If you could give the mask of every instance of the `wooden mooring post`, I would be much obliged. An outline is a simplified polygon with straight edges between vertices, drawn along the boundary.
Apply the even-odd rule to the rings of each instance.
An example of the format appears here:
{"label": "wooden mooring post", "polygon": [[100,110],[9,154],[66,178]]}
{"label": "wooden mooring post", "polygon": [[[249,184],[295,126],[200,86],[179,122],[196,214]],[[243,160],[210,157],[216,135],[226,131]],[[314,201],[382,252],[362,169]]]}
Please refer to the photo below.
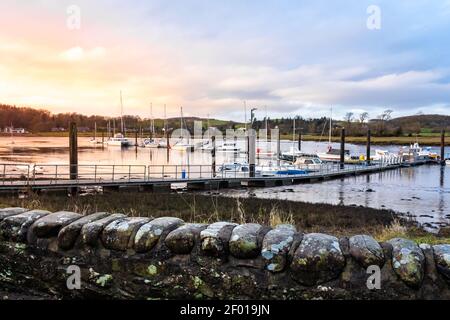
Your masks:
{"label": "wooden mooring post", "polygon": [[169,131],[168,129],[165,130],[166,138],[166,162],[169,163],[170,159],[170,148],[171,148],[170,146]]}
{"label": "wooden mooring post", "polygon": [[211,153],[212,161],[211,165],[212,173],[212,177],[215,177],[216,175],[216,138],[214,134],[211,138],[212,148]]}
{"label": "wooden mooring post", "polygon": [[441,134],[441,165],[445,165],[445,131],[446,130],[442,129]]}
{"label": "wooden mooring post", "polygon": [[301,150],[302,145],[301,147],[302,142],[301,144],[302,136],[302,132],[300,128],[299,132],[298,141],[298,150],[301,151]]}
{"label": "wooden mooring post", "polygon": [[345,128],[341,128],[340,146],[340,168],[343,169],[344,169],[345,159]]}
{"label": "wooden mooring post", "polygon": [[253,178],[255,177],[256,156],[256,134],[254,130],[250,128],[248,135],[249,161],[249,165],[250,177]]}
{"label": "wooden mooring post", "polygon": [[[73,180],[77,180],[78,178],[78,155],[77,132],[77,126],[75,122],[71,122],[69,126],[69,167],[70,179]],[[70,187],[69,191],[71,195],[76,195],[78,191],[78,187]]]}
{"label": "wooden mooring post", "polygon": [[371,148],[371,132],[370,127],[367,131],[367,135],[366,152],[366,163],[369,167],[371,160],[370,162]]}

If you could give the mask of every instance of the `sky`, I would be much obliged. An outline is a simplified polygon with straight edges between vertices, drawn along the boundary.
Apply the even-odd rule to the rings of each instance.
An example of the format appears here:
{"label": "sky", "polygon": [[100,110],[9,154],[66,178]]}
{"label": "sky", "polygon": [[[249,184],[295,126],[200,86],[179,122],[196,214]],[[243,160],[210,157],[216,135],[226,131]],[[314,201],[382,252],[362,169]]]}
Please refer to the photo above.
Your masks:
{"label": "sky", "polygon": [[[244,120],[244,100],[248,109],[257,107],[256,118],[290,116],[314,117],[329,116],[331,106],[334,118],[343,118],[348,111],[357,114],[368,112],[373,119],[385,109],[392,109],[395,116],[423,113],[450,114],[450,0],[401,0],[391,1],[339,0],[335,1],[269,0],[133,0],[126,1],[107,0],[1,0],[0,5],[0,103],[42,108],[55,112],[77,112],[87,114],[120,115],[120,90],[123,95],[124,113],[150,117],[150,103],[155,117],[162,117],[165,103],[168,116],[178,116],[182,105],[185,115],[217,118],[240,121]],[[374,4],[379,11],[373,11]]]}

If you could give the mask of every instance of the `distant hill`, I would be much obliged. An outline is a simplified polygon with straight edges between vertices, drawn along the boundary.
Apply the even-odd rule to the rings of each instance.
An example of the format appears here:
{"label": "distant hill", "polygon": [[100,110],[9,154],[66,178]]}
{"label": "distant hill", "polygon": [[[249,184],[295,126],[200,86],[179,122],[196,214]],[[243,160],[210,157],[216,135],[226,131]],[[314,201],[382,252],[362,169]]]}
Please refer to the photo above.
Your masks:
{"label": "distant hill", "polygon": [[450,129],[450,116],[445,115],[431,114],[425,114],[423,115],[416,115],[400,117],[388,121],[389,126],[397,127],[401,127],[404,132],[439,133],[444,127],[448,132]]}

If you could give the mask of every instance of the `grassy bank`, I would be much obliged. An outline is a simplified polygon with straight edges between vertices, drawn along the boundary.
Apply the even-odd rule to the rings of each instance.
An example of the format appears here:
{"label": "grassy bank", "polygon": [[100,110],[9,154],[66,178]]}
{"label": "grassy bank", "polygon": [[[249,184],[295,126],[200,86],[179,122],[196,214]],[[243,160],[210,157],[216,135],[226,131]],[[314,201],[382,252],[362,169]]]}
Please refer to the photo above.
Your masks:
{"label": "grassy bank", "polygon": [[213,195],[185,194],[121,193],[101,194],[69,198],[58,195],[51,195],[33,196],[23,199],[11,196],[0,196],[0,207],[20,206],[32,209],[45,209],[51,211],[67,210],[87,214],[100,211],[125,213],[130,216],[142,216],[149,217],[172,216],[179,217],[188,222],[212,223],[221,220],[242,223],[253,222],[272,226],[282,223],[291,223],[304,232],[319,232],[333,234],[337,236],[349,236],[357,234],[371,234],[378,240],[382,241],[399,236],[413,239],[418,242],[437,243],[445,242],[450,243],[450,239],[442,238],[429,234],[418,228],[412,221],[398,220],[393,211],[349,206],[337,206],[325,204],[315,204],[282,200],[273,200],[249,198],[245,199],[230,198]]}

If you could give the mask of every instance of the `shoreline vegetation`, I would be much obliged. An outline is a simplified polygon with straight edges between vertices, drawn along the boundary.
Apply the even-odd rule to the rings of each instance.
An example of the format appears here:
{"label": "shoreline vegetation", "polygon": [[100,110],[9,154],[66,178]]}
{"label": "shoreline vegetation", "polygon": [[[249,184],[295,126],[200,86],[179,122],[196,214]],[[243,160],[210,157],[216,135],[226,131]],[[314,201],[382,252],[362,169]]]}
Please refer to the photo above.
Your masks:
{"label": "shoreline vegetation", "polygon": [[[420,135],[416,136],[386,136],[380,137],[372,136],[371,141],[372,145],[408,145],[417,142],[424,146],[440,146],[441,141],[440,134],[428,135],[424,136]],[[15,137],[68,137],[68,132],[40,132],[36,133],[30,133],[15,135]],[[367,138],[364,136],[346,136],[346,143],[361,145],[365,145]],[[302,141],[328,142],[328,137],[316,135],[302,135]],[[77,136],[89,138],[94,136],[94,132],[79,132]],[[280,139],[290,141],[294,140],[292,134],[280,135]],[[331,140],[336,143],[341,141],[339,136],[332,136]],[[133,134],[127,134],[127,138],[134,139],[135,137],[134,132]],[[10,137],[10,134],[0,133],[0,137]],[[101,133],[97,132],[97,139],[101,139]],[[450,137],[450,133],[446,133],[446,137]],[[156,135],[154,136],[158,138],[162,138],[162,136]],[[105,140],[107,139],[107,135],[105,133]],[[298,140],[298,134],[295,139]]]}
{"label": "shoreline vegetation", "polygon": [[274,226],[278,224],[286,223],[295,225],[299,231],[307,233],[323,233],[332,234],[339,237],[366,234],[372,235],[377,241],[385,241],[392,238],[399,237],[410,239],[420,243],[438,244],[450,242],[449,234],[438,235],[426,232],[415,221],[403,217],[390,210],[382,210],[364,207],[317,204],[284,200],[274,200],[250,198],[239,198],[225,197],[212,193],[208,195],[191,193],[142,193],[123,192],[119,193],[90,194],[71,198],[63,195],[53,194],[32,195],[25,198],[9,195],[0,196],[0,208],[7,207],[23,207],[29,209],[41,209],[53,212],[65,210],[85,214],[97,212],[123,213],[129,216],[152,217],[170,216],[182,218],[185,222],[206,223],[211,223],[219,221],[228,221],[238,223],[258,223],[264,225]]}

